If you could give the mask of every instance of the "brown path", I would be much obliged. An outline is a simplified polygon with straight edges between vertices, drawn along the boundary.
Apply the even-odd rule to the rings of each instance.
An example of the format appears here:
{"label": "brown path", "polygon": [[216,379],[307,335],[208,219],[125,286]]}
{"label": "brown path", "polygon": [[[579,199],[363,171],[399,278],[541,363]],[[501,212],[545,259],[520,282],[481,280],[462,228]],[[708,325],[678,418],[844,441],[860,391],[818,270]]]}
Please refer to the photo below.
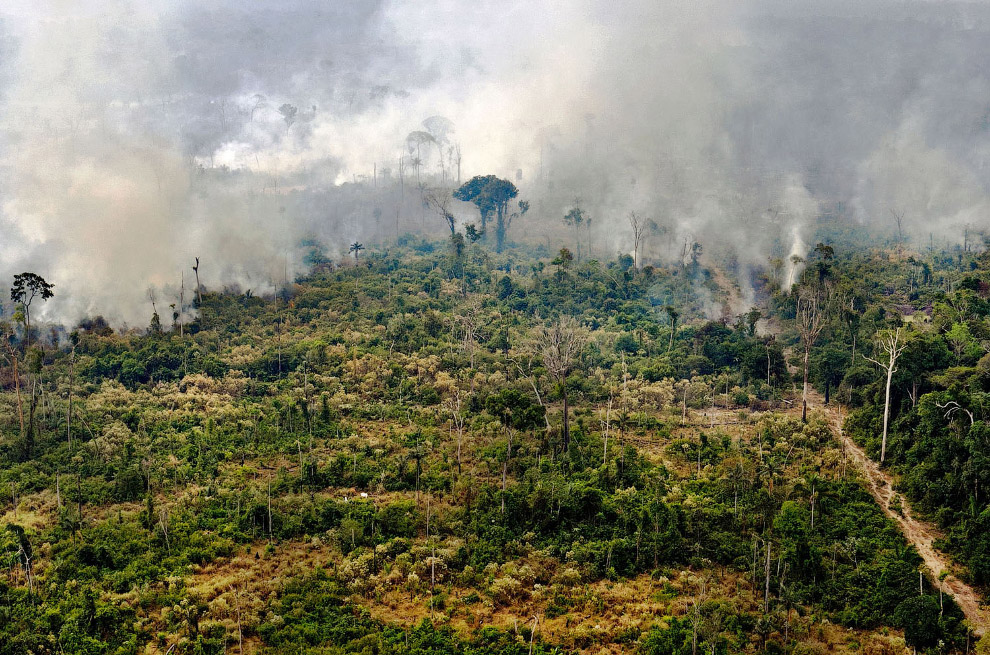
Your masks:
{"label": "brown path", "polygon": [[[951,594],[964,613],[976,635],[983,635],[990,624],[990,616],[981,605],[981,597],[973,588],[952,574],[949,557],[935,549],[933,542],[942,535],[935,526],[916,517],[905,499],[894,491],[892,478],[867,456],[863,449],[844,433],[842,411],[836,406],[824,407],[820,394],[809,389],[808,405],[823,411],[836,432],[844,451],[856,464],[863,474],[866,487],[885,513],[896,522],[905,537],[916,549],[937,582],[942,571],[949,572],[942,583],[943,590]],[[890,507],[895,497],[900,500],[901,512]]]}
{"label": "brown path", "polygon": [[[838,405],[825,406],[821,395],[808,385],[808,408],[813,407],[823,411],[838,436],[844,453],[851,457],[863,474],[866,487],[887,516],[894,520],[909,543],[914,546],[937,583],[942,572],[948,573],[941,583],[943,590],[951,594],[964,613],[974,633],[979,636],[985,634],[990,623],[990,615],[982,605],[980,595],[970,586],[952,574],[948,556],[935,550],[933,542],[942,535],[935,526],[914,516],[907,500],[894,491],[892,478],[867,456],[864,450],[857,445],[844,433],[842,412]],[[715,266],[710,266],[715,282],[725,290],[731,303],[740,301],[736,286],[729,281],[723,271]],[[796,398],[793,407],[800,411],[801,403],[800,390],[795,386]],[[900,502],[900,511],[891,508],[891,502],[897,496]],[[789,347],[785,352],[785,361],[789,360],[791,354]],[[792,375],[798,370],[788,364],[788,370]]]}

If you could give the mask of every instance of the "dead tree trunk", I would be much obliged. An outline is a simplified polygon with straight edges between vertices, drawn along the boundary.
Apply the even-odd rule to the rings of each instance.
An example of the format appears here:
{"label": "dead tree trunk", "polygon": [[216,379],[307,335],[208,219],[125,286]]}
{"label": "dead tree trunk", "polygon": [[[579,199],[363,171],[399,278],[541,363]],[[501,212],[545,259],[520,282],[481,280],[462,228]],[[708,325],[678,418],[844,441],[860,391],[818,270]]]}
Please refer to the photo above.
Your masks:
{"label": "dead tree trunk", "polygon": [[863,356],[867,360],[886,370],[886,384],[883,427],[880,462],[884,463],[889,423],[891,387],[893,374],[897,371],[896,362],[900,354],[905,349],[905,344],[899,342],[900,327],[892,333],[878,334],[877,339],[877,345],[887,356],[887,363],[882,363],[878,360]]}

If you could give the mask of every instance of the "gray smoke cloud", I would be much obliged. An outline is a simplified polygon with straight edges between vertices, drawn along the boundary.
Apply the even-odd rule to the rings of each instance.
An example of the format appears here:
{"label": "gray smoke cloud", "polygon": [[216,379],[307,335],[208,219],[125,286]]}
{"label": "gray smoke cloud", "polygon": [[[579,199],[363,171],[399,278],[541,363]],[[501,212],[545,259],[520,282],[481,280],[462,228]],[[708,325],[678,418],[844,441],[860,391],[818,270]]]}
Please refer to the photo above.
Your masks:
{"label": "gray smoke cloud", "polygon": [[[0,16],[0,276],[33,269],[56,284],[57,296],[43,310],[49,318],[67,321],[99,312],[119,323],[145,325],[150,315],[149,287],[155,289],[160,309],[176,299],[183,275],[190,300],[193,257],[200,256],[202,281],[212,287],[233,285],[265,292],[304,267],[302,242],[320,242],[332,258],[344,258],[350,241],[388,240],[400,231],[444,229],[421,205],[416,188],[490,172],[514,180],[534,207],[513,229],[513,237],[564,245],[571,237],[560,218],[578,201],[591,217],[592,253],[609,256],[631,250],[629,211],[651,217],[659,227],[648,239],[648,256],[676,260],[696,240],[712,255],[737,264],[740,279],[775,255],[784,259],[813,245],[815,219],[824,208],[892,231],[895,212],[911,237],[960,242],[964,228],[988,228],[987,156],[990,151],[989,9],[985,3],[864,1],[708,2],[633,0],[368,2],[189,0],[6,0]],[[433,130],[434,141],[408,141],[408,134]],[[462,220],[471,220],[470,207],[459,207]]]}

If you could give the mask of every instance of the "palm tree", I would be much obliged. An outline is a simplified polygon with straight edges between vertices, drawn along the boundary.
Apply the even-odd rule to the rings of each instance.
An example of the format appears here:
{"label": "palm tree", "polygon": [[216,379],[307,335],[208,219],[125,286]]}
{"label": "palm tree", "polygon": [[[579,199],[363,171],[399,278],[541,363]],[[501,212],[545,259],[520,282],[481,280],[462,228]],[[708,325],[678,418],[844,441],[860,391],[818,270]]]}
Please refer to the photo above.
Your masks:
{"label": "palm tree", "polygon": [[353,242],[349,247],[349,253],[354,253],[356,263],[359,259],[359,252],[365,249],[365,246],[359,242]]}

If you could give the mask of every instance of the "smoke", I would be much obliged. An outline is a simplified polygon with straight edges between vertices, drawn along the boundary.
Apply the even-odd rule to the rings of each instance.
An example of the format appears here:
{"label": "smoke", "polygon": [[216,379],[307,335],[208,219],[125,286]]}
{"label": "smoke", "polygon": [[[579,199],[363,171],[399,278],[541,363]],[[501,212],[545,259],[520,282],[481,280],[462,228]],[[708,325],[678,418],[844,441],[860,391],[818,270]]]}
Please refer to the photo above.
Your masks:
{"label": "smoke", "polygon": [[[772,255],[783,256],[789,280],[800,271],[789,256],[805,256],[821,206],[837,207],[847,217],[886,232],[927,240],[932,231],[948,242],[961,242],[963,230],[986,228],[990,123],[987,111],[990,7],[966,2],[819,2],[557,1],[434,0],[428,3],[200,0],[7,0],[0,16],[0,276],[34,270],[56,284],[56,297],[36,314],[68,321],[99,312],[118,323],[145,325],[151,312],[147,288],[154,287],[160,308],[176,300],[184,283],[190,300],[193,258],[200,257],[203,284],[269,290],[304,269],[305,242],[319,242],[331,258],[343,259],[352,241],[387,241],[400,232],[445,229],[421,204],[417,188],[492,173],[514,180],[533,207],[510,236],[564,245],[580,237],[596,257],[630,250],[629,210],[654,220],[643,249],[644,258],[676,259],[695,241],[713,261],[733,262],[747,298],[749,275]],[[406,138],[434,115],[449,118],[452,129],[412,148]],[[565,231],[560,218],[578,201],[593,221],[586,235]]]}
{"label": "smoke", "polygon": [[785,265],[785,280],[782,288],[789,290],[797,280],[804,264],[804,257],[809,249],[802,236],[802,232],[808,229],[812,219],[817,216],[819,209],[818,203],[797,179],[792,179],[783,192],[781,199],[784,213],[790,226],[790,236],[791,244]]}

